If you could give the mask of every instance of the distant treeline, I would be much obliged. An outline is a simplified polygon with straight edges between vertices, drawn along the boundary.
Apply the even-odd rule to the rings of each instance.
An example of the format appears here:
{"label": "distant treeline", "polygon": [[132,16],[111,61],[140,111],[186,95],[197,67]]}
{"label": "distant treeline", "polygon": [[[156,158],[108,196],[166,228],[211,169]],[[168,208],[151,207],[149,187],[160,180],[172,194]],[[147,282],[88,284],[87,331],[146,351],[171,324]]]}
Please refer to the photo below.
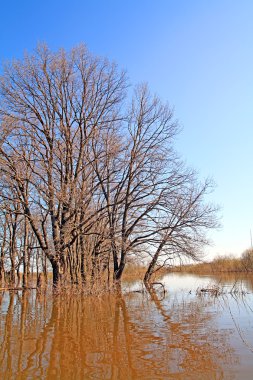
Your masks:
{"label": "distant treeline", "polygon": [[174,271],[181,271],[191,273],[209,273],[226,272],[224,273],[231,272],[253,272],[253,248],[248,249],[238,258],[226,256],[219,256],[214,259],[210,262],[204,262],[193,264],[184,265],[175,267]]}

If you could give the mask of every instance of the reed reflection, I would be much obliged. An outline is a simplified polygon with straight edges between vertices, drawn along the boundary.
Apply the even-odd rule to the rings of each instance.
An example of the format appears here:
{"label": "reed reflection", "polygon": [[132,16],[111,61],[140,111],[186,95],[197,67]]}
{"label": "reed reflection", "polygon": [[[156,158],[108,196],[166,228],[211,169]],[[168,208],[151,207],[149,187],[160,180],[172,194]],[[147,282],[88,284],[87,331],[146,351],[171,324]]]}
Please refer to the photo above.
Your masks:
{"label": "reed reflection", "polygon": [[157,290],[149,288],[149,295],[135,293],[124,297],[109,295],[100,298],[65,295],[51,296],[44,294],[39,295],[34,292],[12,293],[7,296],[8,302],[7,311],[1,315],[0,334],[0,378],[7,379],[126,379],[166,379],[171,378],[184,379],[187,373],[187,378],[223,378],[225,367],[236,361],[233,351],[229,346],[227,333],[218,331],[212,314],[205,312],[205,305],[196,299],[184,304],[168,299],[161,300]]}
{"label": "reed reflection", "polygon": [[218,286],[225,287],[228,291],[232,289],[234,290],[236,289],[240,290],[244,290],[252,293],[253,289],[253,276],[252,274],[232,273],[220,273],[216,275],[208,275],[208,277],[210,277],[211,282],[218,285]]}

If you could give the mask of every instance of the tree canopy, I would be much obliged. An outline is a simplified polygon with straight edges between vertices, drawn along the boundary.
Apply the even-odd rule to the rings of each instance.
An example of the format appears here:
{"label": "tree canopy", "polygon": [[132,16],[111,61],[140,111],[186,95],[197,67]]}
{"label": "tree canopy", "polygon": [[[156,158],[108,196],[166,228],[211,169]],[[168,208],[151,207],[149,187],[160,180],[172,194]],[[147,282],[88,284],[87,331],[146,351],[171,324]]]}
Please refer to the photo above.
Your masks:
{"label": "tree canopy", "polygon": [[26,54],[23,59],[5,64],[0,81],[0,195],[1,199],[0,220],[0,237],[1,245],[0,276],[3,280],[7,271],[11,280],[15,282],[15,273],[23,267],[23,284],[26,285],[28,275],[35,262],[44,269],[49,261],[52,268],[54,285],[69,283],[88,285],[101,278],[105,273],[115,281],[120,281],[127,261],[144,259],[147,264],[146,282],[157,268],[178,257],[198,258],[204,244],[208,243],[206,233],[208,229],[217,227],[217,207],[205,202],[205,196],[212,188],[212,181],[199,182],[196,172],[185,165],[174,149],[175,137],[180,129],[170,106],[151,94],[146,85],[130,87],[125,73],[106,59],[95,57],[83,45],[68,51],[62,49],[53,53],[47,46],[41,45],[31,54]]}

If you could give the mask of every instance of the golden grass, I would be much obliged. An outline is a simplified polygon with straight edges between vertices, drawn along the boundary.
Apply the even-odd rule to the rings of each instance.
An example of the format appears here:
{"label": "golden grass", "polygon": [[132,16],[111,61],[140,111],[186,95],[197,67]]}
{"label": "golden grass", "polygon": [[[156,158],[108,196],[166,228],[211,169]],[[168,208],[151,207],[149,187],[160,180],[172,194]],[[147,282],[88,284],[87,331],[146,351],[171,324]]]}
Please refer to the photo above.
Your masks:
{"label": "golden grass", "polygon": [[130,282],[139,280],[143,280],[146,270],[147,269],[143,266],[134,264],[128,264],[125,268],[125,269],[122,276],[122,280],[126,282]]}
{"label": "golden grass", "polygon": [[209,273],[242,273],[240,272],[247,273],[253,271],[253,267],[247,263],[245,261],[243,257],[237,258],[224,256],[220,256],[209,262],[203,262],[201,263],[184,265],[174,268],[174,271],[180,271],[190,273],[204,273],[202,274]]}

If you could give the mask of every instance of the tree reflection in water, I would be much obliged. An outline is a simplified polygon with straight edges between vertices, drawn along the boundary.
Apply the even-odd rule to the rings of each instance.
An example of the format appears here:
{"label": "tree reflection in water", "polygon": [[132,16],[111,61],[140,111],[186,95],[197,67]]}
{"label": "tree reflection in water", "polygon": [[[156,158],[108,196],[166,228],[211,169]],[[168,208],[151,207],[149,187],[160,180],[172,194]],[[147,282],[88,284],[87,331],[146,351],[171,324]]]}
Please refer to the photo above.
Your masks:
{"label": "tree reflection in water", "polygon": [[235,364],[237,359],[233,350],[229,345],[228,332],[218,330],[215,320],[215,314],[208,312],[208,300],[201,300],[196,297],[186,301],[177,301],[167,298],[161,301],[157,290],[151,287],[146,295],[136,293],[123,296],[106,295],[100,298],[65,295],[38,294],[30,292],[4,294],[2,301],[2,311],[0,323],[0,378],[7,379],[131,379],[167,379],[171,378],[182,379],[188,378],[199,379],[222,379],[231,364]]}

